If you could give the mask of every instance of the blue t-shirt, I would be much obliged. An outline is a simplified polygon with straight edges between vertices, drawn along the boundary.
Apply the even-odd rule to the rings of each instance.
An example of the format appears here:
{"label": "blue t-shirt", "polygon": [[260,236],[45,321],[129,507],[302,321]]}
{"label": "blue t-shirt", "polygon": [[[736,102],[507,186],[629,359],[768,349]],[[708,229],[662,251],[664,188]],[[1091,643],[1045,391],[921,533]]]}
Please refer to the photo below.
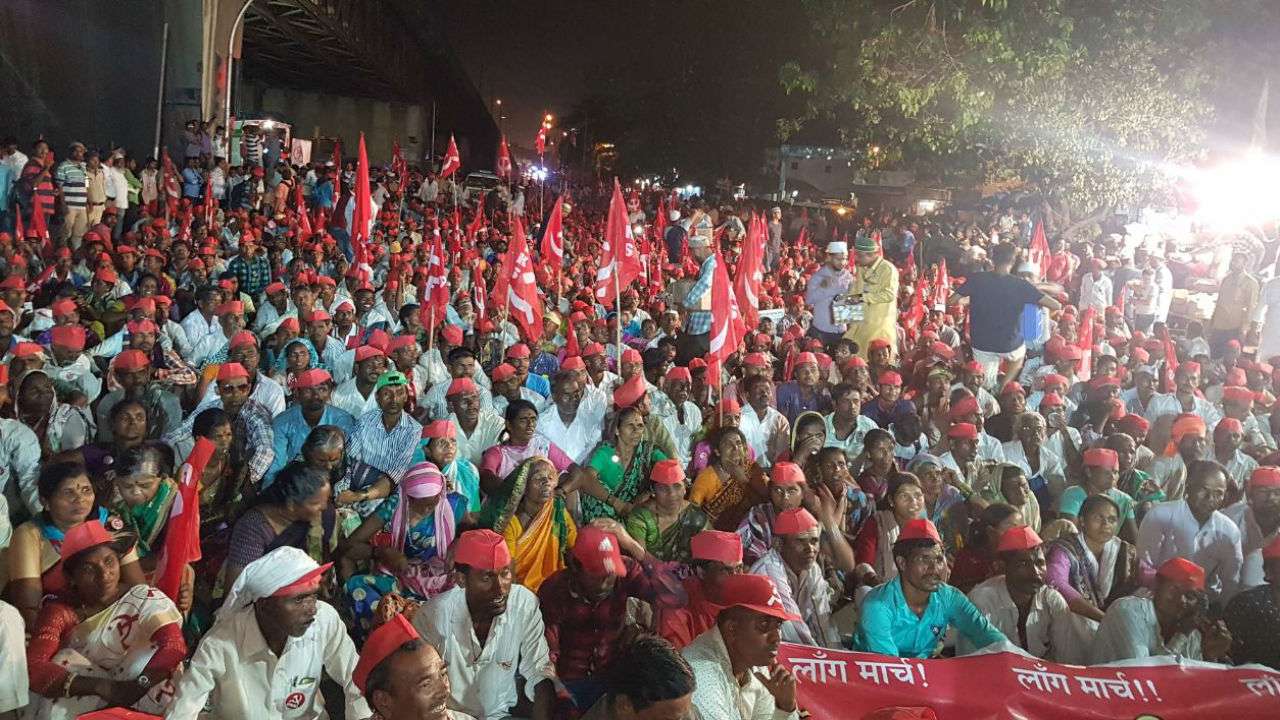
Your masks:
{"label": "blue t-shirt", "polygon": [[1007,640],[959,589],[945,584],[932,593],[924,613],[919,616],[907,605],[902,589],[901,576],[872,589],[865,599],[853,640],[854,650],[892,656],[924,659],[933,657],[940,647],[949,627],[953,627],[976,648]]}
{"label": "blue t-shirt", "polygon": [[957,294],[970,298],[970,330],[972,347],[976,350],[992,353],[1005,353],[1012,352],[1023,346],[1024,342],[1021,325],[1021,316],[1024,305],[1038,303],[1042,296],[1039,290],[1024,279],[1008,274],[981,272],[969,276],[966,282],[956,289]]}

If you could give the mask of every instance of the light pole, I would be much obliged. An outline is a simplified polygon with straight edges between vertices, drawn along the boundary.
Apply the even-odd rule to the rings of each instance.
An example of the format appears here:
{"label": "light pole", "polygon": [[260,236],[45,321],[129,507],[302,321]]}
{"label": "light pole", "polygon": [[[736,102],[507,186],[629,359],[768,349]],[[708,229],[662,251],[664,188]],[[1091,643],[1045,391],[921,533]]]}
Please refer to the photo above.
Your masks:
{"label": "light pole", "polygon": [[239,11],[229,33],[226,57],[224,124],[226,136],[226,151],[229,162],[231,157],[231,144],[233,134],[231,124],[231,94],[233,82],[232,66],[234,61],[232,56],[235,36],[242,23],[253,0],[244,0],[244,4]]}

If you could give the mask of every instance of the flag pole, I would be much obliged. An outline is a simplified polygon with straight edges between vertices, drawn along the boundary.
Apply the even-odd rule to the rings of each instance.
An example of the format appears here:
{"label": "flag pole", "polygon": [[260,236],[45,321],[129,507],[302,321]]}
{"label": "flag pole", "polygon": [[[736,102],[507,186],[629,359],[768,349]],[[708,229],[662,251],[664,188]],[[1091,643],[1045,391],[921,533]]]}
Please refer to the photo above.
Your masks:
{"label": "flag pole", "polygon": [[620,293],[619,267],[617,261],[617,253],[622,249],[614,248],[613,251],[614,258],[612,263],[613,269],[613,279],[615,294],[615,312],[617,365],[619,376],[621,375],[622,341],[621,310]]}
{"label": "flag pole", "polygon": [[[431,323],[428,329],[428,343],[427,352],[430,353],[433,347],[434,334],[436,323],[436,309],[433,302],[431,303],[430,312]],[[430,302],[428,298],[424,298],[429,302]]]}

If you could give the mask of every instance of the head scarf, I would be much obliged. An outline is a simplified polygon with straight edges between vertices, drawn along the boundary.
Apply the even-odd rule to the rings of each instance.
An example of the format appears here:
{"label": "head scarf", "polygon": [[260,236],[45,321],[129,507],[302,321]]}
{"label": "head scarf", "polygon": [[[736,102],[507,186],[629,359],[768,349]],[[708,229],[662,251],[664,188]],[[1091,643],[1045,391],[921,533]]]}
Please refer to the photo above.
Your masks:
{"label": "head scarf", "polygon": [[1197,435],[1202,438],[1206,436],[1207,432],[1206,424],[1201,417],[1190,414],[1182,414],[1173,423],[1170,432],[1170,439],[1163,456],[1171,457],[1178,452],[1178,447],[1182,439],[1189,435]]}
{"label": "head scarf", "polygon": [[455,535],[455,519],[452,507],[445,491],[445,478],[435,464],[428,461],[411,466],[406,472],[398,487],[399,498],[391,522],[391,534],[397,550],[403,551],[408,529],[408,498],[420,499],[439,497],[434,512],[434,525],[436,540],[436,553],[443,558]]}
{"label": "head scarf", "polygon": [[318,564],[307,552],[291,546],[285,546],[273,550],[247,565],[235,581],[216,617],[215,624],[228,618],[236,611],[249,606],[260,599],[272,596],[277,591],[296,582],[305,575],[319,568]]}
{"label": "head scarf", "polygon": [[[507,475],[498,491],[490,495],[484,502],[478,520],[479,527],[491,529],[499,534],[503,534],[522,501],[532,469],[540,463],[547,464],[555,473],[555,468],[549,459],[541,455],[534,455],[521,462]],[[552,516],[554,525],[553,530],[562,549],[568,546],[568,528],[564,521],[564,500],[557,494],[552,501],[554,505]]]}
{"label": "head scarf", "polygon": [[308,368],[316,368],[320,366],[320,361],[319,356],[313,345],[309,339],[305,337],[297,337],[288,342],[275,359],[274,366],[278,372],[284,372],[287,368],[287,358],[290,347],[300,343],[304,345],[308,351],[309,355],[309,359]]}
{"label": "head scarf", "polygon": [[794,456],[798,439],[798,430],[803,423],[808,422],[811,416],[821,423],[825,429],[825,419],[823,415],[814,411],[806,411],[798,415],[795,421],[792,425],[792,429],[789,448]]}

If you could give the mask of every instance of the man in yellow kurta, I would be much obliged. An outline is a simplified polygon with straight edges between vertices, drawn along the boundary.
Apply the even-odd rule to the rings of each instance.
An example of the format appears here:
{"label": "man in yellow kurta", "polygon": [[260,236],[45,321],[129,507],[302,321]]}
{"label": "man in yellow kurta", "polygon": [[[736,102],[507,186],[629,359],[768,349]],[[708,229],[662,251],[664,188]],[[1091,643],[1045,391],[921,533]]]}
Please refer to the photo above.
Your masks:
{"label": "man in yellow kurta", "polygon": [[890,343],[891,357],[896,357],[897,324],[898,318],[897,299],[899,279],[897,268],[881,256],[873,238],[860,236],[854,242],[856,272],[854,282],[850,289],[850,300],[864,302],[865,309],[863,322],[852,322],[845,336],[857,343],[859,353],[863,358],[867,357],[869,344],[876,339],[882,339]]}

